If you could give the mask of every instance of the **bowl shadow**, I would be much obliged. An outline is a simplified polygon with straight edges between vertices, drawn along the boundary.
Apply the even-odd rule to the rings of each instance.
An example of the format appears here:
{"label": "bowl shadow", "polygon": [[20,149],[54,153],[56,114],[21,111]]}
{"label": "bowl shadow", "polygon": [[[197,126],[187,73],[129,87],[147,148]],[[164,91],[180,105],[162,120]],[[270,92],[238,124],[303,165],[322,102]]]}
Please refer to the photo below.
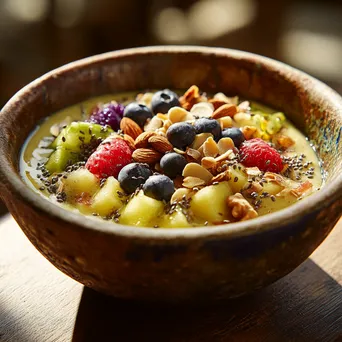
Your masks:
{"label": "bowl shadow", "polygon": [[248,296],[227,301],[215,306],[161,306],[122,300],[100,294],[88,288],[84,288],[73,333],[73,342],[88,341],[224,341],[232,342],[237,341],[337,341],[342,335],[342,286],[311,260],[309,259],[289,275],[267,288]]}

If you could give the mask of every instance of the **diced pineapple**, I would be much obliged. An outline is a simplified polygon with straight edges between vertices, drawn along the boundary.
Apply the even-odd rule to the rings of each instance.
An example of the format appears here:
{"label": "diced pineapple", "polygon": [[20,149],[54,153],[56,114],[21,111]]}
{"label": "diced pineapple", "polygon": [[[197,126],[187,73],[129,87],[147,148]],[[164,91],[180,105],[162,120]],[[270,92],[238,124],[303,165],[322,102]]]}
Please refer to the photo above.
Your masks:
{"label": "diced pineapple", "polygon": [[159,201],[144,195],[143,191],[140,191],[138,195],[133,197],[123,209],[121,213],[120,219],[120,223],[129,225],[144,226],[149,226],[151,221],[155,220],[163,211],[164,205],[162,201]]}
{"label": "diced pineapple", "polygon": [[164,215],[162,219],[160,220],[159,225],[162,228],[174,228],[191,227],[185,216],[180,209],[177,209],[173,214],[169,215]]}
{"label": "diced pineapple", "polygon": [[81,168],[77,170],[70,173],[66,179],[63,179],[64,188],[63,189],[67,195],[69,201],[79,197],[84,194],[91,196],[99,190],[100,186],[98,178],[94,176],[91,172],[84,168]]}
{"label": "diced pineapple", "polygon": [[119,182],[113,177],[109,177],[103,186],[99,191],[94,197],[91,207],[93,211],[101,216],[107,216],[116,210],[123,206],[122,200],[122,196],[119,196],[118,192],[123,193],[122,189]]}
{"label": "diced pineapple", "polygon": [[233,194],[233,192],[228,182],[222,182],[216,185],[207,186],[199,191],[192,197],[191,203],[191,209],[195,217],[199,217],[207,221],[212,222],[220,222],[227,218],[228,210],[226,202],[227,197]]}
{"label": "diced pineapple", "polygon": [[238,164],[234,169],[232,166],[229,167],[230,177],[229,183],[230,187],[234,193],[240,192],[244,187],[246,184],[248,180],[247,174],[244,172],[244,168],[242,165]]}

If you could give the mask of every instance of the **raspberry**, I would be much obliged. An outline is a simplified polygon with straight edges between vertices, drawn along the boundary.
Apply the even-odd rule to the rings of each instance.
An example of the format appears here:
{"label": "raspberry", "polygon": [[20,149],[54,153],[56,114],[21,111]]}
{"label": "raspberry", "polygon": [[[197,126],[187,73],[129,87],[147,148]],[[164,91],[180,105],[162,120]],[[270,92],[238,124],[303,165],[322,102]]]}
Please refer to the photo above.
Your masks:
{"label": "raspberry", "polygon": [[247,167],[257,167],[261,170],[266,172],[267,171],[278,173],[282,170],[283,166],[282,160],[280,154],[273,148],[267,144],[263,139],[255,138],[244,142],[240,148],[240,157],[241,163]]}
{"label": "raspberry", "polygon": [[120,126],[120,122],[123,116],[123,113],[125,108],[122,104],[112,103],[113,102],[98,106],[94,109],[94,110],[89,119],[90,122],[102,125],[102,126],[109,125],[114,131],[118,130]]}
{"label": "raspberry", "polygon": [[121,169],[132,161],[132,154],[131,150],[127,144],[124,140],[120,138],[111,137],[106,139],[89,158],[85,166],[92,173],[96,176],[100,178],[107,178],[111,176],[117,177]]}

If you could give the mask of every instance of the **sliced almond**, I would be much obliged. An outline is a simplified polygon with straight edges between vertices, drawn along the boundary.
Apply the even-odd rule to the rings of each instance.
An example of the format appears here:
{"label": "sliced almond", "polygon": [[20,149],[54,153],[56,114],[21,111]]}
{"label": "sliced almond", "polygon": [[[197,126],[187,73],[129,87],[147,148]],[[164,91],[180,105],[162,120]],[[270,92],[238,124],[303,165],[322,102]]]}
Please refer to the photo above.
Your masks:
{"label": "sliced almond", "polygon": [[245,126],[242,128],[242,132],[246,140],[249,140],[253,138],[255,133],[256,133],[257,129],[255,126]]}
{"label": "sliced almond", "polygon": [[238,111],[241,112],[246,112],[250,111],[251,107],[250,109],[250,102],[248,101],[244,101],[240,103],[237,107],[238,107]]}
{"label": "sliced almond", "polygon": [[191,148],[187,148],[186,153],[186,155],[188,162],[193,162],[193,161],[197,162],[201,162],[200,161],[202,157],[201,153],[197,150]]}
{"label": "sliced almond", "polygon": [[216,158],[210,157],[205,157],[201,159],[201,164],[204,168],[209,169],[215,169],[217,165],[217,163],[215,159]]}
{"label": "sliced almond", "polygon": [[153,118],[148,121],[147,122],[144,127],[144,131],[155,131],[163,126],[163,120],[159,118],[156,116],[153,117]]}
{"label": "sliced almond", "polygon": [[192,188],[206,185],[206,182],[202,179],[197,177],[187,176],[189,177],[185,177],[182,184],[183,186],[183,187],[192,189]]}
{"label": "sliced almond", "polygon": [[215,157],[219,154],[219,150],[218,146],[211,136],[204,142],[203,147],[203,153],[205,157]]}
{"label": "sliced almond", "polygon": [[197,134],[195,138],[193,144],[192,142],[191,148],[198,150],[209,137],[213,137],[214,136],[210,133],[199,133],[201,134]]}
{"label": "sliced almond", "polygon": [[224,101],[227,103],[229,103],[237,105],[239,100],[238,96],[232,97],[227,97],[224,93],[220,92],[214,95],[214,99],[216,99]]}
{"label": "sliced almond", "polygon": [[217,119],[228,116],[230,117],[234,117],[234,116],[237,112],[237,108],[235,105],[231,104],[226,104],[222,106],[221,106],[213,112],[212,117],[212,118]]}
{"label": "sliced almond", "polygon": [[183,108],[179,107],[174,107],[170,109],[168,113],[168,119],[172,122],[170,123],[175,123],[184,121],[183,119],[187,116],[188,112],[188,111]]}
{"label": "sliced almond", "polygon": [[134,139],[135,139],[143,132],[139,125],[134,121],[131,119],[127,117],[123,117],[120,123],[120,129],[126,134],[130,136]]}
{"label": "sliced almond", "polygon": [[231,175],[229,170],[227,170],[225,171],[220,173],[212,178],[211,183],[212,185],[213,183],[227,181],[231,179]]}
{"label": "sliced almond", "polygon": [[219,124],[220,122],[221,128],[222,129],[229,128],[233,126],[233,119],[231,117],[227,116],[226,117],[220,118],[218,120]]}
{"label": "sliced almond", "polygon": [[207,117],[207,118],[211,117],[212,114],[214,110],[214,108],[213,104],[206,102],[200,102],[192,106],[190,113],[191,112],[194,115],[200,118],[203,117]]}
{"label": "sliced almond", "polygon": [[245,171],[247,175],[248,176],[252,178],[252,177],[256,177],[261,175],[261,172],[259,168],[257,167],[247,167],[246,166]]}
{"label": "sliced almond", "polygon": [[213,177],[213,175],[206,169],[202,166],[196,163],[188,163],[183,170],[183,171],[182,175],[185,177],[196,177],[201,179],[205,181],[205,184],[208,184]]}
{"label": "sliced almond", "polygon": [[218,145],[219,154],[221,155],[225,153],[229,150],[233,150],[235,146],[233,140],[230,138],[221,138],[218,143],[217,145]]}
{"label": "sliced almond", "polygon": [[288,136],[284,134],[276,134],[273,139],[276,145],[283,149],[286,149],[290,147],[295,144],[295,141],[291,138]]}
{"label": "sliced almond", "polygon": [[182,150],[177,148],[173,148],[174,152],[175,152],[182,155],[186,154],[186,152]]}
{"label": "sliced almond", "polygon": [[173,148],[173,147],[166,137],[159,135],[153,135],[155,136],[151,136],[148,141],[152,148],[159,152],[163,153],[164,154],[167,152],[171,151]]}
{"label": "sliced almond", "polygon": [[148,132],[144,132],[137,137],[134,142],[135,148],[144,148],[148,147],[149,143],[148,141],[152,136],[156,135],[156,133],[152,131],[146,131]]}
{"label": "sliced almond", "polygon": [[195,193],[188,188],[178,188],[173,194],[170,201],[172,203],[181,201],[185,198],[187,199],[191,198],[191,196]]}
{"label": "sliced almond", "polygon": [[136,147],[135,148],[135,143],[134,139],[130,136],[126,134],[124,134],[123,138],[126,142],[132,151],[134,151]]}
{"label": "sliced almond", "polygon": [[194,104],[195,104],[200,101],[199,89],[197,86],[193,85],[184,93],[184,95],[179,98],[179,101],[182,107],[187,110],[190,110]]}
{"label": "sliced almond", "polygon": [[215,110],[224,105],[228,103],[227,101],[214,98],[212,99],[210,99],[209,102],[210,103],[213,105],[214,109]]}
{"label": "sliced almond", "polygon": [[313,186],[311,182],[309,181],[305,181],[305,182],[300,184],[297,188],[291,190],[290,192],[296,197],[300,197],[307,192],[312,189]]}
{"label": "sliced almond", "polygon": [[151,164],[155,164],[156,163],[161,159],[162,155],[163,154],[159,152],[152,149],[144,148],[141,148],[137,149],[133,152],[132,157],[136,162]]}
{"label": "sliced almond", "polygon": [[225,160],[232,160],[236,158],[236,157],[235,153],[231,150],[228,150],[228,151],[218,157],[217,157],[214,159],[218,162],[221,162]]}

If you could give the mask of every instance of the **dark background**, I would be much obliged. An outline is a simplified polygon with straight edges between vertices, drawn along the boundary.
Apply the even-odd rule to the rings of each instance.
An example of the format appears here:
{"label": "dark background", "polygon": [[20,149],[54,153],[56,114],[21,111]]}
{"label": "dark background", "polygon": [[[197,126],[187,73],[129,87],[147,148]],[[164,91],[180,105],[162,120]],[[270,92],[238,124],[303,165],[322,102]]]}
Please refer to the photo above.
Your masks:
{"label": "dark background", "polygon": [[191,44],[227,47],[250,51],[280,60],[304,70],[327,83],[342,94],[342,0],[336,0],[287,0],[103,0],[0,0],[0,107],[20,88],[43,73],[71,61],[98,53],[135,46],[170,44]]}

